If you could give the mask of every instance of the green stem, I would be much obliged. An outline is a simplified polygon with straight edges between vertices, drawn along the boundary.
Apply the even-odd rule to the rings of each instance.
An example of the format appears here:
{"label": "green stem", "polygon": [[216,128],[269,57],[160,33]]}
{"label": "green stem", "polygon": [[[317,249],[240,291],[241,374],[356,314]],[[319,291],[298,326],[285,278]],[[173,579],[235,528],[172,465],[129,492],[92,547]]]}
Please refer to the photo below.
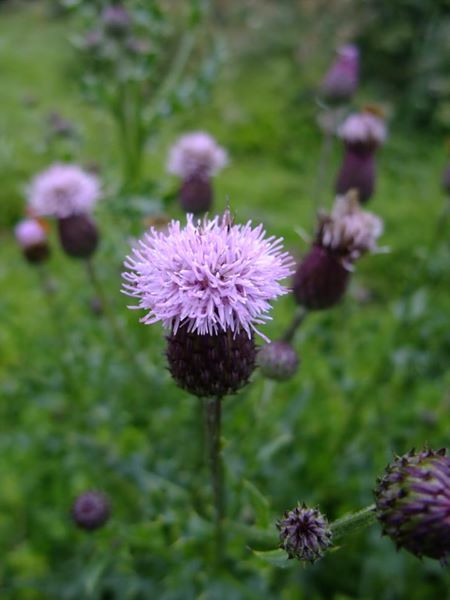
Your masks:
{"label": "green stem", "polygon": [[331,529],[333,533],[333,541],[339,540],[347,535],[371,525],[376,521],[376,506],[373,504],[355,513],[351,513],[331,523]]}
{"label": "green stem", "polygon": [[208,448],[209,464],[212,486],[215,516],[215,531],[216,559],[218,564],[223,563],[224,551],[224,539],[223,522],[225,514],[225,508],[223,478],[223,469],[221,449],[221,407],[222,399],[218,397],[205,399],[206,409],[206,420],[208,440]]}
{"label": "green stem", "polygon": [[303,322],[307,315],[307,310],[301,307],[297,311],[291,323],[286,331],[282,337],[281,340],[285,342],[290,343],[298,329]]}

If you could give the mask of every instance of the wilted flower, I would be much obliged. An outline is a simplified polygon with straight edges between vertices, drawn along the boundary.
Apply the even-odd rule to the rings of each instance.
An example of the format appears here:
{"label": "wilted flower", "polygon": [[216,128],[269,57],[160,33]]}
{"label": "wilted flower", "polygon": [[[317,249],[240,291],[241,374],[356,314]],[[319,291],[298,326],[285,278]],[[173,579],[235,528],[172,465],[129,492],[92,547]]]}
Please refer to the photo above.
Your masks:
{"label": "wilted flower", "polygon": [[362,210],[353,195],[350,193],[345,196],[337,197],[334,208],[331,215],[321,215],[319,219],[319,226],[315,241],[311,250],[300,263],[295,274],[293,290],[296,298],[299,303],[309,309],[324,309],[335,305],[342,297],[347,287],[354,261],[361,257],[365,252],[376,251],[377,247],[377,240],[383,230],[383,223],[377,216],[367,211]]}
{"label": "wilted flower", "polygon": [[450,553],[450,457],[446,455],[446,449],[436,451],[426,450],[419,452],[412,451],[402,457],[398,457],[387,467],[383,477],[379,479],[375,493],[378,518],[383,528],[383,533],[391,538],[399,548],[404,548],[419,557],[425,556],[445,562]]}
{"label": "wilted flower", "polygon": [[337,54],[337,58],[327,73],[321,87],[322,94],[325,99],[332,101],[345,101],[350,99],[356,91],[358,85],[359,71],[359,52],[357,47],[351,44],[348,44],[338,49]]}
{"label": "wilted flower", "polygon": [[[212,383],[223,370],[226,381],[216,385],[221,389],[236,387],[229,384],[229,378],[237,377],[236,369],[240,369],[239,363],[254,365],[253,331],[269,319],[270,301],[288,292],[279,282],[291,273],[292,261],[288,253],[282,251],[282,240],[272,237],[266,238],[262,224],[253,229],[250,221],[245,225],[234,225],[228,211],[222,217],[194,221],[192,215],[188,215],[186,225],[183,229],[178,221],[171,222],[167,232],[159,232],[152,228],[126,260],[125,265],[129,270],[122,275],[126,281],[123,287],[125,293],[140,300],[138,307],[150,311],[141,320],[148,325],[160,321],[173,333],[169,338],[168,359],[174,378],[191,391],[194,384],[188,386],[188,379],[195,374],[201,380],[198,369],[209,372],[202,379]],[[235,372],[227,372],[235,360]],[[217,365],[212,358],[213,351],[217,356]],[[246,382],[250,373],[244,368]],[[247,353],[247,358],[239,353],[241,349]],[[199,395],[208,395],[204,385],[204,393]],[[242,382],[243,371],[238,378]]]}
{"label": "wilted flower", "polygon": [[358,192],[358,199],[362,202],[366,202],[374,193],[376,177],[375,151],[386,139],[386,128],[382,119],[368,109],[367,111],[349,116],[339,129],[338,133],[345,143],[345,153],[342,165],[336,181],[336,193],[343,194],[353,189]]}
{"label": "wilted flower", "polygon": [[277,525],[280,535],[281,546],[287,553],[290,558],[295,558],[302,561],[307,561],[313,563],[317,560],[322,558],[327,549],[332,545],[332,533],[326,517],[320,513],[318,509],[314,509],[308,508],[304,503],[285,513],[284,518],[278,521]]}
{"label": "wilted flower", "polygon": [[90,213],[100,196],[100,184],[97,177],[86,172],[77,165],[67,164],[55,164],[39,174],[32,180],[27,192],[30,213],[34,216],[50,216],[58,218],[63,218],[79,214]]}
{"label": "wilted flower", "polygon": [[35,219],[24,219],[17,224],[14,231],[16,239],[23,251],[25,257],[30,263],[37,264],[43,262],[48,258],[50,250],[45,229],[39,221]]}
{"label": "wilted flower", "polygon": [[268,343],[261,347],[258,351],[257,361],[262,373],[265,377],[279,381],[285,381],[291,378],[296,372],[298,368],[299,362],[298,356],[291,344],[285,341],[276,341]]}
{"label": "wilted flower", "polygon": [[167,166],[168,172],[178,176],[182,179],[182,183],[179,195],[181,204],[184,210],[195,213],[205,212],[211,208],[213,197],[212,185],[210,179],[226,165],[228,161],[227,153],[209,134],[200,131],[187,134],[181,137],[170,150]]}
{"label": "wilted flower", "polygon": [[95,491],[88,491],[79,495],[74,502],[72,509],[72,515],[75,522],[80,528],[91,531],[102,527],[110,517],[110,506],[108,500],[102,493]]}

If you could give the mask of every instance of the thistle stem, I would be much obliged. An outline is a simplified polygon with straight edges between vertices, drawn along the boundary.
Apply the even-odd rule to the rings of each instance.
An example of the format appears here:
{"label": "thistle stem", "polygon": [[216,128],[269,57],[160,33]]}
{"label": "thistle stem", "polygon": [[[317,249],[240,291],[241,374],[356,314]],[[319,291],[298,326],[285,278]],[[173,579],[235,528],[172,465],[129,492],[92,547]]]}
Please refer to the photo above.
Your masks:
{"label": "thistle stem", "polygon": [[333,533],[333,541],[339,540],[349,534],[351,534],[360,529],[362,529],[371,525],[376,521],[376,507],[374,503],[355,513],[351,513],[340,518],[331,523],[331,529]]}
{"label": "thistle stem", "polygon": [[285,332],[281,339],[281,340],[285,342],[290,343],[298,329],[305,319],[307,314],[307,310],[301,307],[297,311],[291,323]]}
{"label": "thistle stem", "polygon": [[223,468],[221,448],[221,407],[222,399],[219,397],[205,399],[205,413],[206,421],[208,453],[210,473],[212,486],[215,515],[215,531],[216,559],[218,564],[223,563],[224,551],[224,539],[223,522],[225,514],[225,505],[223,479]]}

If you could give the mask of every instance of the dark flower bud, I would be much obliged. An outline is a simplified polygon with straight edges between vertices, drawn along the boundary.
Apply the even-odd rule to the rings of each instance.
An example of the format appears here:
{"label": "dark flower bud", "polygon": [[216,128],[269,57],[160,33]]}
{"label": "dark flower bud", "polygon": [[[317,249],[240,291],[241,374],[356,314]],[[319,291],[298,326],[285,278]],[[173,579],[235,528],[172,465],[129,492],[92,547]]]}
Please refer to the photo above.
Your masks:
{"label": "dark flower bud", "polygon": [[213,191],[210,178],[205,173],[197,172],[183,180],[179,194],[181,206],[185,212],[196,214],[206,212],[210,210],[213,202]]}
{"label": "dark flower bud", "polygon": [[265,377],[279,381],[284,381],[290,379],[296,373],[299,364],[299,360],[296,352],[292,346],[287,342],[283,341],[275,341],[265,345],[258,350],[257,361],[262,373]]}
{"label": "dark flower bud", "polygon": [[388,535],[396,544],[398,548],[404,548],[419,557],[425,556],[445,562],[446,557],[450,554],[450,457],[446,455],[446,449],[436,451],[426,450],[417,453],[413,450],[405,456],[398,457],[387,467],[383,477],[379,479],[375,492],[377,516],[382,526],[384,535]]}
{"label": "dark flower bud", "polygon": [[372,151],[359,151],[347,145],[342,165],[337,177],[335,188],[336,194],[345,194],[351,190],[355,190],[358,195],[358,200],[363,203],[367,202],[372,196],[375,190],[376,174],[376,167],[375,156]]}
{"label": "dark flower bud", "polygon": [[219,333],[215,335],[209,334],[200,335],[196,333],[190,333],[183,327],[167,338],[167,358],[171,375],[179,386],[194,395],[201,397],[223,396],[234,393],[246,385],[255,367],[256,349],[253,337],[249,338],[245,330],[235,334],[230,331]]}
{"label": "dark flower bud", "polygon": [[328,522],[325,516],[320,513],[318,509],[314,509],[308,508],[305,504],[299,505],[295,508],[285,513],[283,518],[276,523],[280,536],[281,546],[287,553],[290,559],[295,558],[302,561],[307,561],[313,563],[317,560],[322,558],[327,549],[332,545],[332,533]]}
{"label": "dark flower bud", "polygon": [[90,216],[86,214],[75,214],[70,216],[58,219],[58,230],[61,244],[64,250],[69,256],[77,258],[88,258],[94,253],[97,248],[99,240],[99,234],[96,224]]}
{"label": "dark flower bud", "polygon": [[442,181],[442,185],[444,192],[450,194],[450,163],[446,168],[443,175]]}
{"label": "dark flower bud", "polygon": [[72,516],[77,526],[83,529],[92,531],[103,526],[109,518],[110,514],[110,506],[108,500],[102,493],[95,491],[88,491],[79,495],[74,502],[72,509]]}
{"label": "dark flower bud", "polygon": [[298,266],[293,281],[293,292],[296,299],[299,304],[310,310],[326,309],[332,307],[340,301],[346,291],[350,277],[350,272],[343,266],[339,256],[328,249],[314,244],[311,250]]}

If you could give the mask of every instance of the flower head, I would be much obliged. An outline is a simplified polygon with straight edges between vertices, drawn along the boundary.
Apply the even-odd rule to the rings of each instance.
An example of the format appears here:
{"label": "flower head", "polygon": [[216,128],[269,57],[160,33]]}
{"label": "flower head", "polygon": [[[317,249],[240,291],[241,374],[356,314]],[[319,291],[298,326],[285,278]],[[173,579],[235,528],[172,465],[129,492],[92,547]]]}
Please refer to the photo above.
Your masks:
{"label": "flower head", "polygon": [[188,332],[213,335],[226,331],[237,333],[242,329],[250,336],[255,327],[269,320],[270,301],[288,292],[278,281],[291,275],[293,262],[289,254],[282,249],[282,239],[266,238],[262,224],[252,229],[251,221],[244,225],[232,224],[228,210],[223,217],[194,221],[192,215],[188,215],[186,226],[182,228],[179,221],[173,221],[169,226],[167,233],[151,229],[125,261],[124,292],[140,300],[138,307],[150,311],[141,320],[148,325],[160,321],[175,333],[182,326],[186,326]]}
{"label": "flower head", "polygon": [[385,142],[387,135],[386,127],[384,122],[381,117],[369,110],[350,115],[338,129],[338,134],[343,140],[349,144],[362,144],[369,147],[377,147]]}
{"label": "flower head", "polygon": [[201,173],[209,177],[215,174],[223,168],[228,162],[228,157],[226,151],[206,132],[199,131],[183,135],[172,147],[170,151],[167,166],[168,172],[185,179],[197,173]]}
{"label": "flower head", "polygon": [[75,522],[80,528],[91,531],[99,528],[103,526],[109,518],[110,514],[110,506],[108,500],[102,493],[95,491],[88,491],[79,495],[74,502],[72,509],[72,515]]}
{"label": "flower head", "polygon": [[47,234],[44,228],[38,220],[28,218],[19,222],[14,229],[15,236],[19,246],[25,249],[35,246],[47,243]]}
{"label": "flower head", "polygon": [[292,510],[285,513],[283,518],[277,522],[277,527],[280,533],[281,546],[288,554],[289,558],[295,558],[299,560],[313,562],[323,557],[325,551],[331,546],[332,540],[332,534],[326,517],[319,512],[319,510],[308,508],[305,504],[299,505]]}
{"label": "flower head", "polygon": [[358,84],[359,70],[359,51],[357,47],[351,44],[348,44],[338,49],[337,53],[337,57],[327,73],[322,84],[322,94],[329,100],[341,101],[348,100],[355,92]]}
{"label": "flower head", "polygon": [[100,195],[100,184],[98,178],[92,174],[85,171],[76,165],[59,163],[53,165],[46,170],[38,174],[32,181],[27,191],[30,212],[35,216],[51,216],[59,218],[68,217],[77,214],[83,214],[91,212]]}
{"label": "flower head", "polygon": [[376,215],[368,211],[362,210],[352,193],[337,197],[331,215],[322,217],[319,228],[318,240],[320,245],[342,257],[344,261],[348,263],[354,261],[367,252],[373,252],[377,250],[377,241],[383,231],[383,221]]}
{"label": "flower head", "polygon": [[384,534],[389,536],[398,546],[406,549],[419,557],[426,556],[443,561],[450,555],[450,457],[446,455],[446,449],[435,451],[430,449],[419,452],[412,451],[406,455],[395,459],[387,468],[383,477],[379,479],[375,493],[378,518],[382,525]]}

